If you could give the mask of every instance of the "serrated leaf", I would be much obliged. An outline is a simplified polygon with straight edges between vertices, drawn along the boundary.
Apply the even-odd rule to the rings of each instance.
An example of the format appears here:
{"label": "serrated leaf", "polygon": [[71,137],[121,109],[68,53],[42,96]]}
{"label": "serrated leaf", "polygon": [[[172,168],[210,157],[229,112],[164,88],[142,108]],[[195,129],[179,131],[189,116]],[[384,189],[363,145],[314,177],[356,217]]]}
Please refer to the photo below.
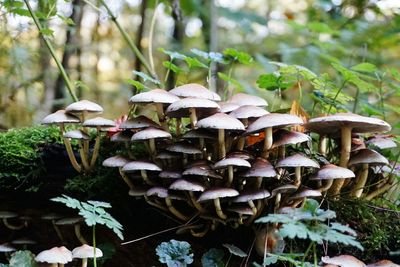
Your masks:
{"label": "serrated leaf", "polygon": [[35,255],[31,252],[27,250],[19,250],[21,251],[17,251],[12,254],[9,263],[9,267],[36,267],[37,265],[36,261],[35,260]]}
{"label": "serrated leaf", "polygon": [[67,17],[57,14],[58,19],[59,18],[65,23],[70,26],[74,26],[75,24],[73,20],[71,18]]}
{"label": "serrated leaf", "polygon": [[111,208],[111,207],[110,203],[100,201],[96,201],[91,200],[87,201],[90,204],[97,207],[110,208]]}
{"label": "serrated leaf", "polygon": [[166,266],[186,266],[186,264],[191,264],[193,261],[193,253],[190,253],[191,247],[189,243],[185,241],[179,241],[172,239],[168,242],[163,242],[157,246],[156,251],[157,256],[159,257],[159,261],[168,265]]}
{"label": "serrated leaf", "polygon": [[351,70],[361,72],[373,73],[373,72],[377,71],[377,67],[373,64],[365,62],[356,65],[352,67],[351,66]]}
{"label": "serrated leaf", "polygon": [[10,10],[10,13],[21,16],[30,17],[31,17],[31,15],[29,11],[30,10],[28,10],[24,8],[14,8]]}
{"label": "serrated leaf", "polygon": [[135,71],[132,71],[133,74],[142,78],[144,82],[150,81],[151,82],[156,85],[161,85],[161,82],[158,80],[151,77],[145,73],[137,71],[133,70]]}
{"label": "serrated leaf", "polygon": [[223,244],[224,247],[228,249],[230,253],[239,257],[246,257],[247,255],[246,253],[239,248],[231,244]]}
{"label": "serrated leaf", "polygon": [[263,264],[264,265],[268,266],[272,264],[276,264],[278,261],[279,257],[276,255],[270,255],[272,256],[268,256],[264,257]]}
{"label": "serrated leaf", "polygon": [[283,238],[287,237],[291,239],[293,239],[296,237],[302,239],[306,239],[308,236],[308,231],[307,226],[300,222],[289,222],[291,223],[286,223],[282,225],[283,226],[279,229],[279,233]]}
{"label": "serrated leaf", "polygon": [[333,222],[331,224],[331,228],[343,233],[347,233],[354,236],[358,236],[357,235],[356,231],[355,231],[351,228],[345,225],[339,223]]}

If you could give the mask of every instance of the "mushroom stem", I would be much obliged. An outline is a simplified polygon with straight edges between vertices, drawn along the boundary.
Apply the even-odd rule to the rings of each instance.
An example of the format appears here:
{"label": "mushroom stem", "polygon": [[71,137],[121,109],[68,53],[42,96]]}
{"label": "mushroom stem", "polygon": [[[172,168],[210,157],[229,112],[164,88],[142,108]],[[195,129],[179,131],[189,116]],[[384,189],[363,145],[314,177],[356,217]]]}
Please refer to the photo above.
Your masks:
{"label": "mushroom stem", "polygon": [[281,199],[281,194],[280,192],[276,194],[275,199],[274,209],[274,213],[276,213],[279,208]]}
{"label": "mushroom stem", "polygon": [[219,150],[219,158],[223,159],[226,155],[225,142],[225,133],[224,129],[218,129],[218,134]]}
{"label": "mushroom stem", "polygon": [[263,181],[263,177],[257,177],[254,185],[255,189],[260,189]]}
{"label": "mushroom stem", "polygon": [[101,139],[101,135],[100,128],[101,127],[97,126],[97,135],[95,141],[95,145],[94,147],[92,156],[89,167],[90,167],[90,170],[93,169],[96,162],[97,158],[99,154],[100,145]]}
{"label": "mushroom stem", "polygon": [[207,232],[208,234],[208,232],[210,229],[210,223],[207,223],[207,224],[203,231],[197,232],[196,232],[192,229],[191,228],[190,233],[193,235],[191,236],[198,237],[204,237]]}
{"label": "mushroom stem", "polygon": [[177,118],[175,119],[176,125],[176,136],[179,137],[180,137],[181,133],[181,118]]}
{"label": "mushroom stem", "polygon": [[[77,161],[74,153],[69,139],[64,137],[63,136],[63,141],[68,155],[70,161],[75,170],[80,173],[82,170],[81,166],[79,165]],[[59,127],[60,125],[61,136],[65,135],[64,134],[65,131],[64,124],[60,124]]]}
{"label": "mushroom stem", "polygon": [[257,213],[257,208],[252,200],[250,200],[249,199],[248,204],[252,210],[253,211],[253,215],[256,215]]}
{"label": "mushroom stem", "polygon": [[83,258],[82,260],[82,264],[81,267],[87,267],[88,258],[87,260],[87,258]]}
{"label": "mushroom stem", "polygon": [[157,184],[155,183],[149,179],[148,174],[147,176],[147,171],[145,170],[141,170],[141,175],[144,181],[149,185],[155,186]]}
{"label": "mushroom stem", "polygon": [[[83,142],[83,146],[85,154],[88,155],[89,155],[89,140],[84,140]],[[82,113],[81,121],[84,122],[86,119],[87,115],[87,111],[85,110],[83,110]],[[87,134],[88,134],[88,130],[87,127],[83,127],[83,132]]]}
{"label": "mushroom stem", "polygon": [[53,227],[57,235],[62,243],[64,243],[64,239],[61,232],[59,228],[56,224],[54,219],[53,218],[52,223]]}
{"label": "mushroom stem", "polygon": [[192,129],[195,129],[196,128],[197,120],[197,116],[195,108],[189,108],[189,112],[191,125]]}
{"label": "mushroom stem", "polygon": [[[253,211],[253,215],[252,215],[246,220],[245,225],[250,225],[258,216],[258,212],[260,212],[263,208],[263,201],[259,200],[257,200],[257,206],[256,204],[255,206],[253,202],[254,207],[253,209],[253,207],[249,206],[251,207]],[[254,213],[254,209],[256,210],[256,213]]]}
{"label": "mushroom stem", "polygon": [[[341,149],[340,162],[339,166],[342,167],[347,168],[348,160],[349,162],[351,147],[351,136],[352,128],[347,126],[348,127],[342,127],[341,130]],[[329,191],[330,195],[338,197],[345,181],[345,179],[335,179],[335,180]]]}
{"label": "mushroom stem", "polygon": [[333,179],[328,179],[330,180],[327,180],[325,185],[319,188],[318,191],[323,192],[324,192],[330,189],[331,188],[333,183],[334,183]]}
{"label": "mushroom stem", "polygon": [[245,139],[246,141],[245,137],[241,136],[240,136],[236,147],[239,151],[243,150],[245,145]]}
{"label": "mushroom stem", "polygon": [[82,146],[82,141],[80,140],[78,140],[79,145],[80,149],[79,147],[79,151],[81,158],[82,164],[84,168],[85,171],[88,171],[90,168],[88,161],[87,154],[86,155],[85,151],[84,142],[86,141],[83,141],[83,145]]}
{"label": "mushroom stem", "polygon": [[368,175],[369,170],[368,172],[369,165],[367,164],[362,164],[362,168],[360,172],[359,172],[350,194],[350,196],[357,198],[360,198],[363,192],[364,187],[367,181]]}
{"label": "mushroom stem", "polygon": [[278,148],[278,156],[280,159],[284,159],[286,155],[286,153],[285,146],[283,145],[279,147]]}
{"label": "mushroom stem", "polygon": [[122,167],[119,167],[119,172],[121,176],[124,181],[128,186],[130,190],[133,190],[134,188],[134,186],[127,175],[122,171]]}
{"label": "mushroom stem", "polygon": [[265,158],[267,158],[269,153],[268,153],[272,146],[273,142],[273,134],[272,127],[269,127],[264,129],[265,135],[263,151],[263,155],[261,155]]}
{"label": "mushroom stem", "polygon": [[228,168],[228,180],[226,184],[227,187],[230,187],[232,183],[234,174],[233,166],[231,165],[229,165]]}
{"label": "mushroom stem", "polygon": [[391,173],[388,181],[385,185],[374,191],[368,194],[364,199],[369,201],[378,196],[384,193],[392,187],[394,182],[394,177]]}
{"label": "mushroom stem", "polygon": [[165,200],[166,205],[169,211],[178,218],[184,221],[190,220],[188,219],[190,218],[184,215],[180,212],[174,207],[170,197],[166,197]]}
{"label": "mushroom stem", "polygon": [[192,203],[195,208],[201,213],[205,213],[206,211],[201,205],[200,203],[196,201],[196,197],[192,191],[190,191],[188,192]]}
{"label": "mushroom stem", "polygon": [[81,243],[82,244],[88,244],[88,243],[82,235],[81,233],[81,229],[80,224],[75,224],[74,227],[75,234],[77,238]]}
{"label": "mushroom stem", "polygon": [[221,219],[226,220],[227,218],[227,217],[223,212],[220,204],[220,200],[221,199],[217,198],[213,200],[215,208],[217,214]]}
{"label": "mushroom stem", "polygon": [[167,208],[163,206],[158,203],[152,201],[148,198],[149,197],[145,195],[144,198],[146,202],[150,205],[162,210],[168,212],[168,209]]}
{"label": "mushroom stem", "polygon": [[297,188],[298,187],[301,185],[301,167],[299,166],[297,167],[295,167],[295,179],[294,184]]}
{"label": "mushroom stem", "polygon": [[161,103],[156,103],[156,109],[158,118],[160,123],[163,123],[165,121],[165,117],[163,108],[163,104]]}
{"label": "mushroom stem", "polygon": [[149,138],[149,143],[150,153],[152,156],[156,155],[156,151],[155,140],[156,139],[152,138],[150,140]]}
{"label": "mushroom stem", "polygon": [[4,218],[2,219],[5,226],[9,229],[14,230],[18,230],[22,229],[25,225],[26,224],[22,223],[19,225],[13,225],[9,222],[8,222],[7,218]]}
{"label": "mushroom stem", "polygon": [[327,135],[320,135],[318,146],[318,150],[321,155],[326,156],[327,140],[328,140],[326,136]]}

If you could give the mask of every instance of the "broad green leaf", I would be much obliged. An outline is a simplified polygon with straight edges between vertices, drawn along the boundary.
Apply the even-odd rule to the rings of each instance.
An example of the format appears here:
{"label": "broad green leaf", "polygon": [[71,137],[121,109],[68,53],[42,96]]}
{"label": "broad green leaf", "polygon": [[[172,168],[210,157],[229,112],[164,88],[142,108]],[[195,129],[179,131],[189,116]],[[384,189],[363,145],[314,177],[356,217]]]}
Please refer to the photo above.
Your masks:
{"label": "broad green leaf", "polygon": [[195,48],[194,48],[190,50],[193,54],[206,60],[209,60],[209,53]]}
{"label": "broad green leaf", "polygon": [[239,63],[247,65],[253,62],[253,57],[247,53],[239,51],[233,48],[228,48],[223,51],[223,55],[229,59],[233,60],[234,61],[238,61]]}
{"label": "broad green leaf", "polygon": [[14,8],[10,10],[11,13],[17,15],[29,17],[31,17],[31,15],[29,11],[30,10],[28,10],[24,8]]}
{"label": "broad green leaf", "polygon": [[223,244],[224,247],[228,249],[230,253],[236,256],[241,257],[246,257],[247,255],[246,253],[239,248],[231,244]]}
{"label": "broad green leaf", "polygon": [[300,222],[291,221],[291,222],[283,224],[282,226],[279,230],[280,235],[285,238],[286,237],[293,239],[296,237],[302,239],[306,239],[308,236],[308,231],[307,226]]}
{"label": "broad green leaf", "polygon": [[331,224],[331,228],[343,233],[347,233],[354,236],[357,236],[357,233],[351,228],[345,225],[339,223],[333,222]]}
{"label": "broad green leaf", "polygon": [[351,66],[351,70],[361,72],[372,73],[377,71],[377,67],[373,64],[364,62],[356,65],[352,67]]}
{"label": "broad green leaf", "polygon": [[293,83],[285,82],[283,77],[274,73],[270,73],[268,74],[264,74],[260,75],[256,82],[259,88],[265,89],[271,91],[273,91],[279,89],[284,90],[292,86],[292,84]]}
{"label": "broad green leaf", "polygon": [[165,263],[168,267],[179,266],[185,266],[193,262],[193,253],[191,253],[191,247],[189,243],[185,241],[179,241],[172,239],[168,242],[163,242],[157,246],[156,251],[157,257],[158,255],[160,263]]}
{"label": "broad green leaf", "polygon": [[135,71],[132,71],[133,74],[142,78],[144,82],[150,81],[151,82],[156,85],[161,85],[161,82],[158,80],[151,77],[145,73],[137,71],[133,70]]}

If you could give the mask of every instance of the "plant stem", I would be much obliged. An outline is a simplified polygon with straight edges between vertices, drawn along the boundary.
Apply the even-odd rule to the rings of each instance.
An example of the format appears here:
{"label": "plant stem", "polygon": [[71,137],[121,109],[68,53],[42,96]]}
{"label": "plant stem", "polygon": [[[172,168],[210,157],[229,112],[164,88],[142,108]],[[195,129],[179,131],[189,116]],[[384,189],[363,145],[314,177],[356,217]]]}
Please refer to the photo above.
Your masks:
{"label": "plant stem", "polygon": [[95,267],[97,267],[96,254],[96,242],[95,227],[95,223],[92,227],[92,233],[93,249],[94,250],[93,265]]}
{"label": "plant stem", "polygon": [[127,33],[122,27],[120,23],[118,21],[116,17],[112,12],[108,5],[106,4],[104,0],[99,0],[100,4],[103,5],[111,19],[117,27],[120,32],[127,43],[132,52],[133,52],[153,78],[158,80],[156,73],[153,72],[150,66],[147,61],[143,55],[139,50]]}
{"label": "plant stem", "polygon": [[315,242],[311,242],[304,254],[302,260],[302,266],[304,266],[304,263],[308,254],[310,251],[314,243]]}
{"label": "plant stem", "polygon": [[28,0],[24,0],[25,3],[32,18],[33,19],[36,26],[39,31],[39,35],[41,36],[56,64],[64,80],[70,95],[75,102],[79,100],[78,99],[74,92],[74,87],[65,70],[61,63],[56,56],[56,53],[52,45],[46,38],[43,34],[43,29],[39,21],[31,7]]}
{"label": "plant stem", "polygon": [[347,80],[344,80],[337,92],[334,97],[331,103],[327,112],[328,116],[329,115],[332,108],[334,104],[335,103],[337,98],[347,82]]}
{"label": "plant stem", "polygon": [[151,20],[150,28],[149,33],[149,43],[148,52],[149,56],[150,66],[152,73],[155,73],[154,61],[153,54],[153,40],[155,25],[156,20],[157,16],[158,6],[159,8],[158,1],[156,1],[156,3],[152,19]]}

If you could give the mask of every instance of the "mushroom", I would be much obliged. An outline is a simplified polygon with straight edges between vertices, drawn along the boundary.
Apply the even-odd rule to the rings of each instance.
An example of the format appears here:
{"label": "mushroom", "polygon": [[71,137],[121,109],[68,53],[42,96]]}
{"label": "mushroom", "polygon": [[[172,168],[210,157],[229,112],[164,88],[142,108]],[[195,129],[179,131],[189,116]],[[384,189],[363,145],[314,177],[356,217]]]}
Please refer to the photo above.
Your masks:
{"label": "mushroom", "polygon": [[277,212],[280,206],[281,201],[283,192],[284,193],[289,194],[296,192],[298,188],[297,186],[290,184],[286,184],[277,187],[272,190],[271,194],[271,198],[274,197],[275,197],[274,211],[275,214]]}
{"label": "mushroom", "polygon": [[139,129],[151,127],[156,128],[161,128],[161,126],[156,122],[145,116],[141,115],[139,116],[125,121],[118,127],[121,129],[127,130],[136,129],[134,130]]}
{"label": "mushroom", "polygon": [[295,145],[301,143],[308,142],[312,141],[310,136],[300,132],[286,130],[284,129],[279,129],[273,134],[273,138],[274,140],[271,149],[278,148],[279,148],[279,156],[282,158],[286,157],[285,156],[285,146],[288,145]]}
{"label": "mushroom", "polygon": [[203,158],[206,159],[207,157],[207,151],[205,145],[205,139],[213,140],[217,137],[213,135],[204,129],[194,129],[196,130],[191,130],[185,133],[182,137],[184,139],[199,139],[199,148],[203,153]]}
{"label": "mushroom", "polygon": [[233,197],[240,195],[238,194],[240,193],[236,190],[231,188],[225,188],[216,187],[205,190],[201,195],[200,195],[197,201],[200,202],[204,201],[213,200],[215,208],[217,215],[222,219],[226,221],[227,217],[222,210],[220,202],[220,198]]}
{"label": "mushroom", "polygon": [[240,106],[249,105],[261,107],[265,107],[269,105],[268,104],[263,98],[253,95],[251,95],[243,93],[239,93],[234,95],[227,101],[227,103],[236,104]]}
{"label": "mushroom", "polygon": [[232,183],[234,174],[234,167],[243,168],[250,168],[251,166],[249,162],[247,160],[239,158],[231,157],[229,157],[216,162],[213,168],[216,169],[220,169],[227,168],[228,170],[228,178],[226,184],[227,187],[230,187],[231,183]]}
{"label": "mushroom", "polygon": [[384,149],[394,148],[398,146],[397,145],[390,136],[386,135],[376,135],[369,139],[364,143],[367,145],[371,145],[378,148],[383,150]]}
{"label": "mushroom", "polygon": [[187,180],[183,179],[179,179],[175,181],[169,186],[169,189],[174,190],[179,190],[188,192],[189,196],[190,199],[194,207],[198,210],[203,213],[205,212],[205,209],[196,201],[196,197],[193,192],[203,192],[206,188],[201,184],[200,183]]}
{"label": "mushroom", "polygon": [[346,168],[341,167],[331,164],[327,164],[317,171],[318,172],[311,177],[310,176],[310,180],[326,180],[327,182],[324,186],[318,189],[318,191],[323,192],[329,190],[333,183],[333,180],[337,179],[341,179],[354,178],[355,174],[350,170]]}
{"label": "mushroom", "polygon": [[218,103],[220,107],[220,112],[225,113],[229,113],[235,110],[241,106],[239,105],[234,103],[226,102],[220,102]]}
{"label": "mushroom", "polygon": [[351,166],[357,165],[361,165],[361,170],[358,174],[356,178],[355,182],[352,188],[350,195],[357,198],[360,198],[363,192],[364,187],[367,181],[368,176],[368,172],[369,166],[390,165],[387,159],[376,151],[368,149],[363,149],[356,152],[358,153],[349,159],[348,165]]}
{"label": "mushroom", "polygon": [[129,162],[123,166],[122,171],[125,172],[129,172],[140,171],[143,179],[148,185],[152,185],[152,186],[156,185],[156,183],[150,180],[148,176],[147,171],[155,171],[159,172],[162,171],[160,167],[153,163],[144,161],[131,161]]}
{"label": "mushroom", "polygon": [[159,129],[151,127],[150,127],[133,134],[133,135],[131,139],[133,141],[139,141],[148,140],[148,142],[150,150],[150,154],[151,154],[153,158],[156,154],[156,146],[155,139],[171,139],[172,137],[170,133],[166,131]]}
{"label": "mushroom", "polygon": [[225,130],[237,131],[241,131],[245,130],[244,125],[237,119],[224,113],[216,113],[216,114],[198,121],[197,126],[198,128],[217,129],[218,131],[219,154],[220,160],[226,156],[225,139]]}
{"label": "mushroom", "polygon": [[14,225],[8,221],[8,219],[17,218],[18,216],[18,214],[13,212],[7,211],[0,211],[0,219],[2,219],[3,223],[8,229],[15,230],[19,230],[23,228],[24,228],[25,224],[23,223],[18,224],[20,225]]}
{"label": "mushroom", "polygon": [[367,267],[400,267],[400,265],[396,264],[389,260],[380,260],[380,261],[370,264],[367,265]]}
{"label": "mushroom", "polygon": [[[337,114],[324,117],[310,119],[307,124],[305,124],[306,129],[310,131],[319,133],[321,135],[334,134],[340,131],[341,137],[341,145],[340,162],[339,166],[346,168],[350,157],[351,145],[351,133],[383,132],[390,131],[391,127],[389,124],[382,120],[376,118],[366,117],[350,113],[337,113]],[[332,195],[338,196],[345,180],[343,179],[338,179],[333,185],[329,192]]]}
{"label": "mushroom", "polygon": [[330,258],[329,256],[322,257],[321,259],[323,263],[327,264],[331,264],[336,265],[340,267],[366,267],[366,265],[364,263],[353,256],[349,255],[342,255],[334,257]]}
{"label": "mushroom", "polygon": [[102,165],[105,167],[118,167],[119,171],[120,174],[125,183],[127,184],[130,190],[134,189],[134,185],[133,184],[127,176],[122,170],[123,166],[130,162],[130,159],[126,158],[122,156],[117,155],[117,156],[110,157],[103,161]]}
{"label": "mushroom", "polygon": [[45,214],[42,216],[41,217],[42,220],[47,220],[51,221],[51,222],[56,233],[62,243],[64,243],[64,239],[60,230],[56,224],[55,225],[56,220],[60,219],[62,216],[56,213],[47,213],[49,214]]}
{"label": "mushroom", "polygon": [[[71,114],[69,114],[64,110],[58,110],[58,111],[47,116],[42,120],[42,124],[49,125],[56,124],[60,127],[61,136],[63,136],[65,132],[65,124],[75,123],[75,124],[80,122],[79,118]],[[70,142],[68,138],[63,138],[63,141],[70,161],[72,165],[76,171],[81,172],[81,167],[77,161],[75,156]]]}
{"label": "mushroom", "polygon": [[48,250],[45,250],[41,252],[35,257],[35,261],[39,262],[43,262],[51,264],[52,267],[56,267],[59,266],[61,267],[65,264],[71,261],[72,261],[72,257],[71,252],[64,247],[63,248],[59,247],[54,247]]}
{"label": "mushroom", "polygon": [[272,148],[273,142],[273,128],[282,128],[287,126],[304,124],[301,118],[297,116],[288,114],[273,113],[269,113],[259,118],[254,122],[247,128],[246,133],[247,134],[257,133],[264,130],[265,136],[263,150],[263,156],[264,158],[268,156],[268,151]]}
{"label": "mushroom", "polygon": [[79,241],[83,244],[87,244],[87,242],[81,233],[81,223],[83,219],[80,217],[73,217],[69,218],[64,218],[56,221],[55,223],[57,226],[64,225],[73,225],[74,227],[75,236],[76,236]]}
{"label": "mushroom", "polygon": [[[180,199],[179,197],[173,195],[169,193],[167,188],[156,186],[151,188],[146,192],[146,196],[150,197],[151,196],[156,196],[160,198],[164,198],[165,200],[166,205],[169,211],[178,218],[184,221],[190,220],[189,219],[189,217],[183,214],[175,208],[172,202],[172,199]],[[185,199],[181,199],[182,200],[187,200]]]}
{"label": "mushroom", "polygon": [[297,187],[301,186],[301,171],[302,167],[313,168],[320,168],[319,164],[315,161],[299,153],[297,153],[293,155],[279,161],[276,165],[277,168],[285,168],[294,167],[295,169],[295,180],[293,184]]}
{"label": "mushroom", "polygon": [[188,155],[192,155],[194,156],[197,154],[202,154],[202,151],[190,144],[185,142],[177,142],[165,148],[167,151],[171,152],[180,153],[183,155],[183,159],[182,164],[184,167],[187,163],[188,159]]}
{"label": "mushroom", "polygon": [[87,171],[91,168],[90,167],[88,160],[87,153],[85,153],[85,142],[89,140],[90,138],[88,134],[81,130],[72,130],[74,131],[69,131],[64,134],[64,140],[67,139],[74,139],[78,140],[79,146],[79,151],[81,158],[82,164],[84,168],[85,171]]}
{"label": "mushroom", "polygon": [[265,159],[261,158],[257,158],[252,164],[251,168],[241,176],[248,178],[256,178],[256,181],[254,185],[254,188],[259,189],[261,186],[263,178],[269,178],[276,177],[277,174],[273,166]]}
{"label": "mushroom", "polygon": [[252,209],[253,215],[257,215],[258,210],[256,206],[253,201],[257,199],[259,203],[261,203],[259,200],[267,198],[271,195],[269,191],[265,189],[259,189],[255,190],[249,190],[244,192],[240,192],[239,196],[235,197],[232,201],[236,203],[247,202],[251,209]]}
{"label": "mushroom", "polygon": [[315,190],[304,187],[299,190],[288,198],[289,203],[291,201],[293,202],[289,205],[294,208],[300,204],[300,203],[304,203],[306,199],[307,198],[312,197],[310,198],[317,197],[321,197],[322,195],[320,191],[319,190]]}
{"label": "mushroom", "polygon": [[97,260],[95,259],[103,256],[103,255],[102,251],[98,248],[95,248],[86,244],[83,244],[82,246],[74,248],[72,251],[72,257],[82,259],[82,267],[87,267],[88,258],[94,258],[94,260]]}
{"label": "mushroom", "polygon": [[214,101],[220,101],[221,99],[219,95],[209,90],[203,86],[199,84],[193,83],[188,83],[190,84],[185,84],[172,89],[169,91],[170,93],[180,97],[190,97],[197,98],[206,99]]}
{"label": "mushroom", "polygon": [[24,250],[26,250],[28,245],[33,245],[37,244],[37,242],[29,238],[25,237],[22,237],[11,241],[12,244],[16,245],[20,245],[22,246]]}

